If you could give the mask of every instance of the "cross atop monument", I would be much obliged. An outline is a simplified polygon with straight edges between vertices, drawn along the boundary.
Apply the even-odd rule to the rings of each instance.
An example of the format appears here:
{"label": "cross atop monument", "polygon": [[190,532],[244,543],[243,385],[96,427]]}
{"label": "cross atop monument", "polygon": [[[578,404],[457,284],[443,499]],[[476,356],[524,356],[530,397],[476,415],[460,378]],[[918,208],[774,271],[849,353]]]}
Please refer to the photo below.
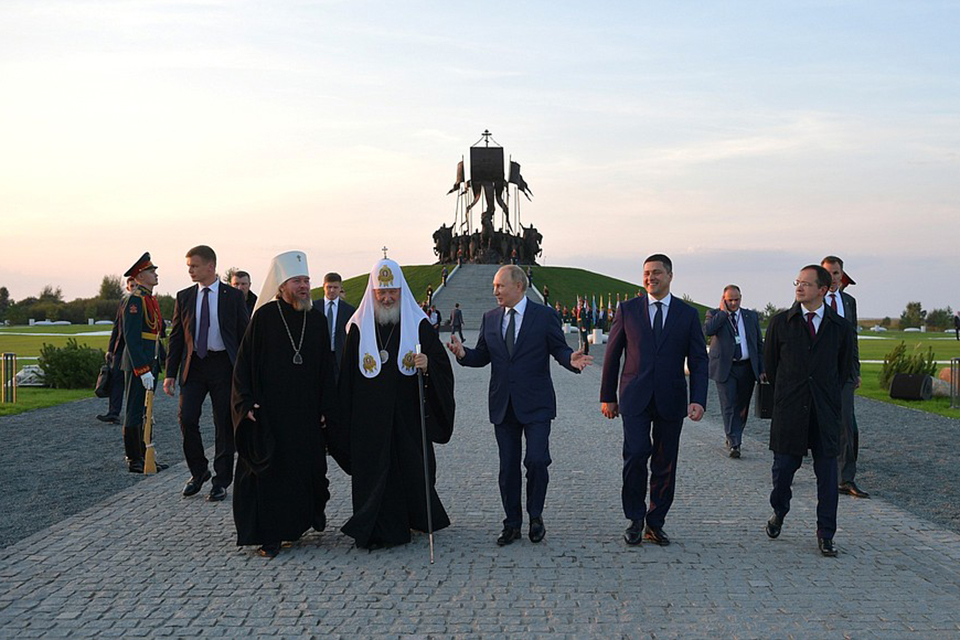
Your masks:
{"label": "cross atop monument", "polygon": [[387,259],[387,254],[388,248],[385,246],[384,246],[380,249],[383,251],[384,255],[384,259]]}

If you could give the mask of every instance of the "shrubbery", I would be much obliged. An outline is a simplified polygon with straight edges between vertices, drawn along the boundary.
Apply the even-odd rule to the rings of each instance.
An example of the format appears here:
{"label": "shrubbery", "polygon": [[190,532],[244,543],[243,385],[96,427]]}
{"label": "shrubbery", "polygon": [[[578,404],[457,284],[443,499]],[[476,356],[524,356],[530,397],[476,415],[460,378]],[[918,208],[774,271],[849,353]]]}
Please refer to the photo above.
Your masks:
{"label": "shrubbery", "polygon": [[915,353],[907,356],[906,343],[902,342],[886,355],[879,376],[879,384],[881,388],[889,391],[893,377],[897,374],[923,374],[933,376],[938,368],[935,355],[930,347],[924,352],[919,350],[920,344],[916,346]]}
{"label": "shrubbery", "polygon": [[79,345],[75,338],[69,338],[65,347],[57,347],[45,343],[41,349],[39,364],[44,373],[44,381],[47,386],[60,389],[71,388],[92,388],[95,384],[100,368],[104,362],[104,352],[99,349]]}

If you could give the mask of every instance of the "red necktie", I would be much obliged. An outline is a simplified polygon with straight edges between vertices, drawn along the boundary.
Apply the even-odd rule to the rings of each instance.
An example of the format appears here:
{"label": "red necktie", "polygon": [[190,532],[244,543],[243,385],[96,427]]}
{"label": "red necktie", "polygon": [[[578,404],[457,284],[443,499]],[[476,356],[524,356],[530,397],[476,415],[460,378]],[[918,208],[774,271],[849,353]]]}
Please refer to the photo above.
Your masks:
{"label": "red necktie", "polygon": [[816,314],[815,312],[808,312],[806,314],[808,330],[810,331],[811,338],[815,338],[816,334],[816,329],[813,320]]}
{"label": "red necktie", "polygon": [[834,311],[838,311],[838,308],[836,298],[836,294],[832,292],[830,298],[831,296],[830,304],[831,306]]}

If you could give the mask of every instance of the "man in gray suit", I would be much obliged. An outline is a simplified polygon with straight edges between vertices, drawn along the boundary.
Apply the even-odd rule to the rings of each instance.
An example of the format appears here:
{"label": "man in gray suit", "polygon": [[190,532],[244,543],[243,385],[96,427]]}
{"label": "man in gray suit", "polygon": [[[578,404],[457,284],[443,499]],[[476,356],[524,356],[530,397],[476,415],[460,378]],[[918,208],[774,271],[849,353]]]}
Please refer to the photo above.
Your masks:
{"label": "man in gray suit", "polygon": [[462,343],[464,339],[462,331],[463,325],[463,315],[458,303],[456,303],[453,312],[452,310],[450,319],[451,325],[451,334],[458,333]]}
{"label": "man in gray suit", "polygon": [[852,325],[854,331],[853,350],[853,364],[850,377],[844,381],[841,394],[841,414],[840,453],[838,457],[838,468],[839,492],[859,498],[870,498],[869,493],[859,488],[855,481],[859,444],[859,432],[855,414],[855,390],[861,383],[859,352],[857,334],[857,305],[854,297],[842,291],[844,275],[843,261],[840,257],[829,255],[822,260],[820,265],[831,274],[831,286],[823,301]]}
{"label": "man in gray suit", "polygon": [[357,309],[341,298],[342,286],[342,278],[338,273],[330,272],[325,275],[323,281],[324,296],[313,303],[314,308],[320,310],[327,320],[328,331],[331,341],[331,349],[334,353],[334,364],[333,368],[335,380],[339,382],[340,365],[346,334],[346,324]]}
{"label": "man in gray suit", "polygon": [[709,376],[716,384],[724,426],[728,455],[732,458],[740,458],[743,432],[755,383],[765,378],[763,362],[763,342],[757,312],[741,307],[741,291],[737,285],[730,284],[725,287],[719,308],[707,311],[704,326],[706,336],[710,338],[709,355]]}

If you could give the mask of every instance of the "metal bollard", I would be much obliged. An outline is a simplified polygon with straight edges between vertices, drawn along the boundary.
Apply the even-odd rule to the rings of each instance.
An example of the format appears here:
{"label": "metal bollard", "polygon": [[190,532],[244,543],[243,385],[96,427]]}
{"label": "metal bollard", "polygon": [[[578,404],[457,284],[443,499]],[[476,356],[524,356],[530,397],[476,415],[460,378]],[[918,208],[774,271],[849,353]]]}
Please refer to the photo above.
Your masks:
{"label": "metal bollard", "polygon": [[17,365],[16,354],[11,352],[4,352],[0,358],[0,403],[16,403],[16,397],[17,385],[16,381]]}
{"label": "metal bollard", "polygon": [[950,388],[951,408],[960,408],[960,357],[954,357],[951,360]]}

